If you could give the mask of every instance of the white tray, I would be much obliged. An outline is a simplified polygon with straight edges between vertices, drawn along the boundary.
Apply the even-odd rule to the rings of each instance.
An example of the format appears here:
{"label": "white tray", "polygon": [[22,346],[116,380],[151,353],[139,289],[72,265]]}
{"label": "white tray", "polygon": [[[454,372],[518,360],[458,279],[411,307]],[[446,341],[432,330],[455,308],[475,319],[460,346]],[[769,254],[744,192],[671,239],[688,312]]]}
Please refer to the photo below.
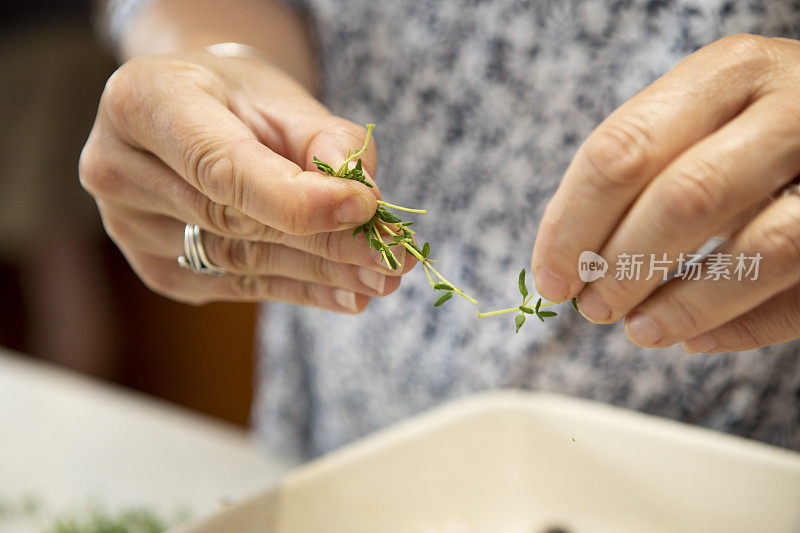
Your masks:
{"label": "white tray", "polygon": [[183,533],[255,532],[300,533],[539,533],[555,527],[571,533],[598,532],[800,532],[800,454],[700,428],[582,400],[535,393],[498,392],[481,395],[442,407],[379,433],[295,470],[274,490],[227,509],[206,520],[177,529]]}

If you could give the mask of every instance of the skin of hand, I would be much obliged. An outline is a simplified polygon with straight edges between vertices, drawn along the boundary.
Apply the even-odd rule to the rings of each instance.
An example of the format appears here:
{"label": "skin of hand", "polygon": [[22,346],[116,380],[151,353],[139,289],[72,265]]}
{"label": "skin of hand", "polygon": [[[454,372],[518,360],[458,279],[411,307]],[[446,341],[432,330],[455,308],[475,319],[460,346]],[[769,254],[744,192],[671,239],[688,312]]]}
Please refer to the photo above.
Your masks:
{"label": "skin of hand", "polygon": [[[315,170],[313,155],[338,167],[348,150],[361,147],[367,133],[362,127],[332,115],[299,82],[267,62],[254,58],[219,58],[202,49],[198,51],[136,57],[123,65],[109,80],[100,102],[97,118],[79,161],[81,183],[96,199],[106,229],[145,284],[158,293],[186,302],[275,300],[351,313],[363,312],[370,298],[389,294],[399,286],[401,274],[411,269],[415,261],[408,255],[399,270],[387,270],[362,237],[352,238],[350,229],[368,220],[376,210],[380,192],[356,182],[325,175]],[[230,272],[219,276],[201,275],[179,267],[175,259],[183,253],[184,224],[198,224],[203,231],[203,243],[211,261]],[[365,171],[374,177],[378,157],[373,144],[363,157]]]}
{"label": "skin of hand", "polygon": [[[545,298],[560,301],[577,296],[581,313],[594,323],[612,323],[624,318],[627,338],[639,346],[665,347],[681,341],[687,353],[718,353],[750,349],[800,338],[800,195],[775,195],[800,174],[800,41],[747,35],[731,35],[697,51],[607,117],[581,145],[545,211],[535,242],[531,263],[537,289]],[[672,270],[680,253],[692,253],[711,237],[732,232],[719,253],[762,257],[757,279],[674,279],[663,284],[660,274],[645,280],[646,262],[640,279],[615,279],[615,264],[620,253],[653,255],[660,260],[665,252]],[[597,252],[610,263],[607,276],[587,284],[579,280],[578,257],[585,250]]]}

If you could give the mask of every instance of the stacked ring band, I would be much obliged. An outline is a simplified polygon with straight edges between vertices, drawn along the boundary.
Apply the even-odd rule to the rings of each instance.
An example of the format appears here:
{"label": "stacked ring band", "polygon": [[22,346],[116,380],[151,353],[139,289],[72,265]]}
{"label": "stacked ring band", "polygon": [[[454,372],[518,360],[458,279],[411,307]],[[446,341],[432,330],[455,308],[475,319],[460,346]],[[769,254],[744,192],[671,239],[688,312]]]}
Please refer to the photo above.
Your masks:
{"label": "stacked ring band", "polygon": [[191,269],[194,273],[209,274],[224,274],[225,272],[222,268],[214,264],[208,257],[203,246],[200,228],[194,224],[187,224],[184,233],[184,254],[177,259],[178,264],[183,268]]}

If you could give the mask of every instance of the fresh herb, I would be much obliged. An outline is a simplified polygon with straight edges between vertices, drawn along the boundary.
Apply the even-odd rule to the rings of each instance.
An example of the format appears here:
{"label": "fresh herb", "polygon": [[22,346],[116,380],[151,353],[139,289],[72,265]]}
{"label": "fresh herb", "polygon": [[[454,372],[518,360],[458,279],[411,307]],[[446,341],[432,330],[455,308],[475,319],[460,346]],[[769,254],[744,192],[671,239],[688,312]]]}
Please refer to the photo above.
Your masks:
{"label": "fresh herb", "polygon": [[117,514],[108,514],[98,509],[92,509],[87,516],[80,518],[60,518],[49,528],[43,533],[162,533],[168,530],[175,523],[159,516],[149,509],[143,508],[137,508],[122,511]]}
{"label": "fresh herb", "polygon": [[[391,269],[398,269],[399,263],[391,247],[402,246],[420,262],[431,286],[437,295],[433,305],[439,307],[452,298],[455,293],[477,306],[479,302],[443,276],[433,265],[437,260],[430,258],[431,246],[429,242],[425,242],[421,249],[416,243],[414,230],[409,229],[413,222],[405,222],[389,209],[411,213],[426,214],[426,210],[409,208],[378,200],[378,207],[371,219],[364,224],[355,228],[352,233],[353,239],[363,232],[369,246],[379,252],[385,264]],[[544,311],[540,309],[556,304],[556,302],[543,303],[540,297],[534,307],[528,306],[533,297],[526,285],[526,273],[524,267],[519,274],[518,285],[522,298],[522,304],[516,307],[482,313],[477,310],[477,316],[481,318],[508,313],[518,313],[515,318],[516,333],[526,321],[526,314],[535,315],[540,321],[558,315],[552,311]],[[313,156],[313,161],[319,171],[334,177],[355,180],[371,188],[374,186],[366,180],[360,156],[366,152],[374,124],[366,124],[367,134],[363,147],[353,153],[348,149],[344,163],[337,169]],[[574,297],[571,304],[577,311],[577,301]],[[353,161],[357,161],[353,168],[348,168]]]}
{"label": "fresh herb", "polygon": [[33,521],[40,522],[46,519],[49,523],[42,531],[46,533],[161,533],[190,518],[190,513],[186,510],[177,511],[170,517],[165,517],[146,507],[135,507],[123,509],[116,512],[107,512],[99,505],[90,505],[80,511],[58,516],[51,519],[52,511],[47,509],[39,498],[33,495],[26,495],[16,499],[0,498],[0,527],[4,522]]}
{"label": "fresh herb", "polygon": [[42,503],[35,495],[25,495],[15,500],[5,499],[0,499],[0,522],[37,515],[42,510]]}
{"label": "fresh herb", "polygon": [[[518,313],[515,318],[516,332],[518,333],[520,329],[526,320],[526,314],[535,315],[542,323],[548,318],[557,316],[557,312],[543,310],[543,308],[558,304],[555,302],[549,302],[543,303],[542,298],[538,298],[532,309],[529,304],[534,297],[533,293],[529,293],[526,283],[526,271],[523,267],[519,274],[518,281],[518,288],[522,298],[522,303],[518,306],[500,310],[482,313],[478,312],[480,318],[508,313]],[[572,298],[571,303],[577,311],[577,298]]]}

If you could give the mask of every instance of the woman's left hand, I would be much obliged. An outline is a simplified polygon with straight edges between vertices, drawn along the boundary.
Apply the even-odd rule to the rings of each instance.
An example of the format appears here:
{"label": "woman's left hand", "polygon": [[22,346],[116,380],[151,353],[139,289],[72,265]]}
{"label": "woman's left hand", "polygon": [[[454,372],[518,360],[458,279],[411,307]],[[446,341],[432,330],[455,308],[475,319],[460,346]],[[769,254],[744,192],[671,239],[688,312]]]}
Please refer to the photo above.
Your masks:
{"label": "woman's left hand", "polygon": [[[582,144],[545,212],[534,246],[532,264],[537,290],[547,299],[559,301],[577,296],[581,312],[593,323],[611,323],[626,317],[625,329],[630,341],[642,346],[665,347],[681,341],[687,352],[724,352],[750,349],[800,337],[800,194],[775,195],[800,174],[800,41],[736,34],[724,38],[687,57],[673,69],[611,114]],[[671,271],[712,236],[733,235],[718,251],[720,255],[704,262],[698,279],[675,278],[662,284],[664,270]],[[605,277],[586,284],[579,278],[578,259],[583,251],[598,252],[609,264]],[[632,267],[641,260],[638,280]],[[728,260],[727,278],[719,272]],[[735,270],[741,260],[746,269]]]}

